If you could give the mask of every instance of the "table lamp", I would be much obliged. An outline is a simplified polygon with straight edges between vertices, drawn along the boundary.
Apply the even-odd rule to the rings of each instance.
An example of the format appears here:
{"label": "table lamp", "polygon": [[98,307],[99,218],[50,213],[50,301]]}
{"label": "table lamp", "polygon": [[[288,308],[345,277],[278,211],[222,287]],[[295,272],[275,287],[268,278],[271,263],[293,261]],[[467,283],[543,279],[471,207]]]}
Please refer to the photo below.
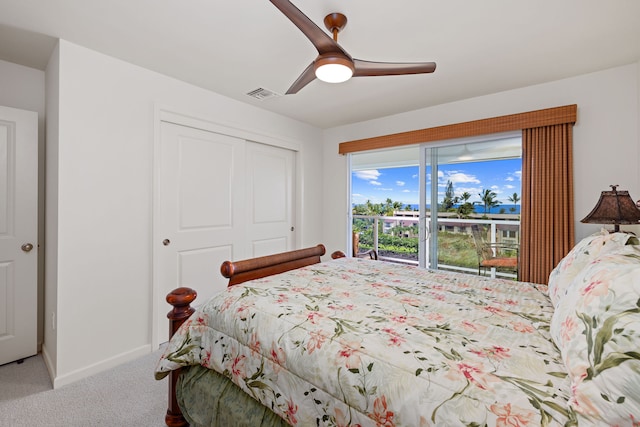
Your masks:
{"label": "table lamp", "polygon": [[620,224],[638,224],[640,220],[640,210],[627,191],[617,191],[618,185],[610,185],[612,191],[602,191],[600,198],[593,209],[581,222],[585,223],[608,224],[614,224],[614,232],[620,232]]}

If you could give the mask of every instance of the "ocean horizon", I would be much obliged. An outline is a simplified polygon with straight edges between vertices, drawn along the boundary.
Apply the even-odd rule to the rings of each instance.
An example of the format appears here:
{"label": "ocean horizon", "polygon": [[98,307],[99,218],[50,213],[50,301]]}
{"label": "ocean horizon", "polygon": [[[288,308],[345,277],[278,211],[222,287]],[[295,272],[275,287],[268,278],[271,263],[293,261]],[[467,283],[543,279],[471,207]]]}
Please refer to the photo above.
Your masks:
{"label": "ocean horizon", "polygon": [[[501,209],[504,209],[504,213],[520,214],[520,205],[508,204],[503,204],[492,208],[486,213],[497,214],[501,212]],[[474,212],[478,214],[484,214],[485,210],[484,205],[480,205],[474,204]],[[410,204],[412,210],[418,210],[420,204]],[[461,205],[455,204],[454,207],[455,209]],[[515,211],[513,213],[510,209],[515,207]],[[430,209],[431,204],[427,204],[427,208]]]}
{"label": "ocean horizon", "polygon": [[[499,214],[503,208],[505,213],[510,214],[520,214],[520,205],[508,204],[503,204],[492,208],[486,213],[493,214]],[[485,210],[483,205],[479,205],[475,204],[474,207],[474,212],[478,214],[484,214]],[[412,210],[419,210],[419,204],[409,204]],[[430,209],[431,204],[427,204],[427,209]],[[405,209],[407,205],[403,203],[403,209]],[[509,209],[514,208],[516,209],[513,212]],[[456,208],[460,205],[454,205]],[[355,206],[359,204],[353,204]]]}

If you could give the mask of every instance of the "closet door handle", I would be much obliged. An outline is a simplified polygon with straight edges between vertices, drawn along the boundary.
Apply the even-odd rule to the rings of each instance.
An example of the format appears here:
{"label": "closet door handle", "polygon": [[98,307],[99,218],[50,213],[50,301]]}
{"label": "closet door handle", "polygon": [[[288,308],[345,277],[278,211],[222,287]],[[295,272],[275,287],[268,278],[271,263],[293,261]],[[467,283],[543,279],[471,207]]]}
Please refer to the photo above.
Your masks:
{"label": "closet door handle", "polygon": [[169,244],[171,243],[169,239],[164,239],[162,243],[163,243],[164,247],[165,246],[171,245]]}

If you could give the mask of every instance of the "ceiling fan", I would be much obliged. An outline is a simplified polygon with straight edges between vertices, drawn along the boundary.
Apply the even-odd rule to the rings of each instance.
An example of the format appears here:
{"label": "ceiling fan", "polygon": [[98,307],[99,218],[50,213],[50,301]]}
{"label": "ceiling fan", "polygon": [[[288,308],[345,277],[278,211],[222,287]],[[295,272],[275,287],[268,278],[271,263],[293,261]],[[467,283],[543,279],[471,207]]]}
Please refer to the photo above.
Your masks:
{"label": "ceiling fan", "polygon": [[331,13],[324,18],[325,27],[332,33],[333,39],[320,28],[288,0],[270,0],[280,11],[296,25],[318,50],[319,55],[302,73],[285,94],[295,94],[316,78],[325,81],[336,83],[345,81],[352,77],[399,75],[431,73],[435,71],[436,66],[435,62],[413,63],[391,63],[366,61],[353,58],[337,43],[337,35],[345,26],[347,22],[346,16],[340,13]]}

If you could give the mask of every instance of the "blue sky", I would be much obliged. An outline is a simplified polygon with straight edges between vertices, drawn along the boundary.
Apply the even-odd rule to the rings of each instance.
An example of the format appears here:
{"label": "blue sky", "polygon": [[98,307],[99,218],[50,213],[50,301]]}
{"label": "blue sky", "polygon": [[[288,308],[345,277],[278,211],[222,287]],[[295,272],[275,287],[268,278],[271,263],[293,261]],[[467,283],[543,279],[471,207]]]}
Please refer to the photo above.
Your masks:
{"label": "blue sky", "polygon": [[[515,192],[521,197],[521,159],[510,159],[493,161],[463,163],[439,166],[438,181],[439,194],[438,201],[443,199],[447,181],[451,179],[456,196],[466,191],[472,195],[471,202],[480,200],[479,194],[485,189],[489,188],[497,194],[497,200],[507,207],[514,204],[507,199]],[[399,201],[405,204],[419,204],[419,189],[418,166],[398,168],[378,169],[354,172],[352,176],[352,203],[360,204],[369,200],[373,203],[382,203],[388,198],[394,201]],[[428,176],[428,185],[432,185]]]}

